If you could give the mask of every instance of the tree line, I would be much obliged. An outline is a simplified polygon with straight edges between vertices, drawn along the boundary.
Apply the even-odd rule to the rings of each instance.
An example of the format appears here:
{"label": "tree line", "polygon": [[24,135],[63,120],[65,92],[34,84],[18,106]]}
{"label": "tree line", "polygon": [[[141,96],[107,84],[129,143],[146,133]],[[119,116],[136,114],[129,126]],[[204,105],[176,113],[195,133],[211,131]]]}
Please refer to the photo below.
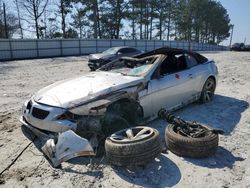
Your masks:
{"label": "tree line", "polygon": [[[231,27],[230,23],[230,19],[226,9],[218,1],[212,0],[59,0],[55,1],[49,0],[12,0],[15,7],[15,12],[8,13],[10,19],[8,19],[8,27],[9,37],[18,32],[22,39],[25,32],[35,30],[35,34],[36,38],[85,38],[108,39],[117,39],[121,38],[130,39],[144,39],[175,40],[192,41],[217,44],[229,37],[229,32]],[[4,38],[3,28],[3,22],[0,17],[0,37]],[[3,13],[0,8],[0,15]]]}

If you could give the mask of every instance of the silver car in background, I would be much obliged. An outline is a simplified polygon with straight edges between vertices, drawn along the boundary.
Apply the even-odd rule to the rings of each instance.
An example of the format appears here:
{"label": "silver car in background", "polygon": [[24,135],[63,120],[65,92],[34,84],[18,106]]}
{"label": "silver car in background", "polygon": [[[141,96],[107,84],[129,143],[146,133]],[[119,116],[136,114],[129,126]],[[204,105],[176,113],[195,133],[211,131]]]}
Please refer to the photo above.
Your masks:
{"label": "silver car in background", "polygon": [[124,127],[136,125],[140,121],[155,119],[159,110],[164,108],[170,111],[175,110],[195,101],[199,101],[203,103],[212,101],[216,87],[218,71],[214,62],[197,53],[178,49],[174,49],[165,47],[133,57],[124,57],[103,66],[98,70],[79,77],[58,82],[42,89],[35,94],[23,105],[22,112],[21,122],[33,131],[42,133],[63,132],[67,130],[72,130],[90,139],[89,133],[100,133],[104,132],[106,136]]}

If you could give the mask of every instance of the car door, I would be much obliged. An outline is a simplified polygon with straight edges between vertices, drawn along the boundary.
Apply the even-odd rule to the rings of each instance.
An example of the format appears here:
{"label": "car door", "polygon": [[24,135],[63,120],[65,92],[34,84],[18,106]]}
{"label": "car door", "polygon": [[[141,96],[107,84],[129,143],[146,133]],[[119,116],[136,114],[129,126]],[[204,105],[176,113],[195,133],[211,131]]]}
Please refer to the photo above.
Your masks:
{"label": "car door", "polygon": [[204,75],[207,75],[207,67],[201,64],[198,64],[198,61],[190,54],[185,54],[187,65],[187,67],[190,71],[190,78],[191,78],[193,82],[192,83],[192,89],[191,93],[193,97],[194,96],[198,94],[201,90],[204,82],[205,82],[204,77]]}
{"label": "car door", "polygon": [[188,101],[193,98],[193,88],[195,81],[194,76],[192,70],[186,67],[185,69],[181,70],[177,70],[174,72],[168,74],[164,74],[157,78],[153,77],[152,78],[148,83],[147,95],[148,101],[150,100],[151,105],[146,109],[145,110],[145,116],[149,116],[156,115],[161,108],[164,108],[168,110],[173,110],[178,108],[189,102]]}

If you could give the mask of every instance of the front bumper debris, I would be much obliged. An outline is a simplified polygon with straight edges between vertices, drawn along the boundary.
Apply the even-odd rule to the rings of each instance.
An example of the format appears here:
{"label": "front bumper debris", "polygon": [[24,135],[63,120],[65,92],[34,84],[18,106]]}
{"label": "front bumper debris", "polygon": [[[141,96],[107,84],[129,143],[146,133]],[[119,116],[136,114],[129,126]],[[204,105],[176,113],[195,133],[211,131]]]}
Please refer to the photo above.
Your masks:
{"label": "front bumper debris", "polygon": [[42,148],[43,153],[48,157],[54,167],[58,167],[61,163],[78,156],[94,156],[95,154],[93,149],[89,143],[88,140],[81,137],[76,134],[71,130],[67,131],[59,134],[57,143],[56,144],[54,139],[49,139]]}
{"label": "front bumper debris", "polygon": [[41,130],[35,127],[30,124],[25,120],[24,116],[21,116],[19,120],[20,122],[30,130],[38,137],[42,138],[43,139],[51,139],[55,137],[55,133],[51,133],[43,130]]}

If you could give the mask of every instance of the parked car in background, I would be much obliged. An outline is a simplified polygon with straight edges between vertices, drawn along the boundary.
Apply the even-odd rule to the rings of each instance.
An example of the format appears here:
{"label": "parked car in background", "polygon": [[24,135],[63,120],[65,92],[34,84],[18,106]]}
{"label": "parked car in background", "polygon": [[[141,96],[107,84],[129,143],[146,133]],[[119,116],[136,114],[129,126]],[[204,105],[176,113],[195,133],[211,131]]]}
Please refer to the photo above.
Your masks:
{"label": "parked car in background", "polygon": [[245,51],[250,51],[250,45],[245,45]]}
{"label": "parked car in background", "polygon": [[250,51],[250,45],[246,45],[243,43],[234,43],[231,47],[231,51]]}
{"label": "parked car in background", "polygon": [[91,70],[93,71],[106,64],[116,59],[118,59],[122,57],[127,56],[131,57],[142,53],[143,52],[135,48],[124,46],[122,47],[113,47],[108,49],[101,53],[91,54],[89,56],[89,61],[88,65]]}

